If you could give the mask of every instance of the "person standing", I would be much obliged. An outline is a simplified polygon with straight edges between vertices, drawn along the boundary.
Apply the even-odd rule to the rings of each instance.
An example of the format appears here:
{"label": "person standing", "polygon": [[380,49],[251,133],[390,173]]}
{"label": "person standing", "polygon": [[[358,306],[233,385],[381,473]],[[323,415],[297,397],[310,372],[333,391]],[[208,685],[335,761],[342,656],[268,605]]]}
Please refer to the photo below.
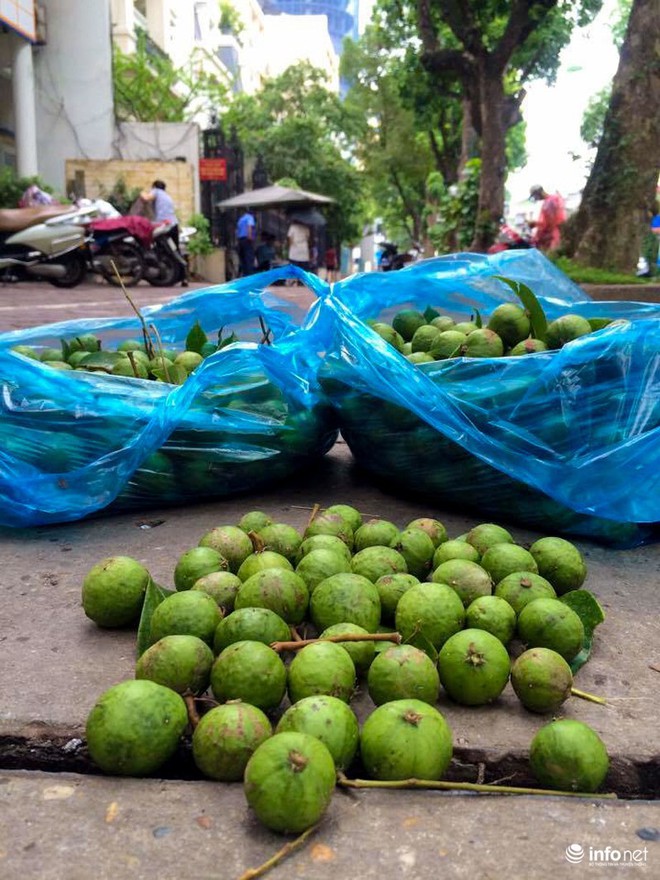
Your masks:
{"label": "person standing", "polygon": [[529,222],[529,226],[533,228],[532,242],[534,246],[543,251],[554,251],[559,247],[561,240],[560,226],[566,221],[566,213],[563,199],[559,193],[548,194],[541,185],[535,185],[530,190],[530,198],[534,201],[542,201],[540,213],[537,220]]}
{"label": "person standing", "polygon": [[141,198],[146,202],[150,203],[153,211],[152,222],[158,224],[166,222],[172,224],[171,235],[175,243],[178,251],[179,249],[179,223],[172,198],[166,191],[166,185],[164,181],[160,180],[154,180],[151,190],[141,192]]}
{"label": "person standing", "polygon": [[239,266],[239,276],[246,276],[255,273],[255,251],[254,247],[256,228],[256,221],[249,207],[247,207],[237,221],[236,232],[238,246]]}
{"label": "person standing", "polygon": [[289,263],[297,266],[305,271],[310,271],[310,259],[311,255],[310,246],[310,230],[308,226],[294,219],[290,224],[287,232],[288,250],[288,257]]}

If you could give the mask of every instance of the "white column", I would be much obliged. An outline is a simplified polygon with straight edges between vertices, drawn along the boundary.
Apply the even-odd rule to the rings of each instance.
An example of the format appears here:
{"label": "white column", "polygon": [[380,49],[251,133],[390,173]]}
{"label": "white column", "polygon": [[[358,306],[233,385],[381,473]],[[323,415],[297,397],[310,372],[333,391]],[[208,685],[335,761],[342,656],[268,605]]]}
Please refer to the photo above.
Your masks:
{"label": "white column", "polygon": [[32,53],[32,46],[28,41],[15,37],[15,44],[12,67],[12,82],[15,134],[17,157],[17,171],[19,176],[33,176],[38,174],[37,141],[35,101],[35,84]]}

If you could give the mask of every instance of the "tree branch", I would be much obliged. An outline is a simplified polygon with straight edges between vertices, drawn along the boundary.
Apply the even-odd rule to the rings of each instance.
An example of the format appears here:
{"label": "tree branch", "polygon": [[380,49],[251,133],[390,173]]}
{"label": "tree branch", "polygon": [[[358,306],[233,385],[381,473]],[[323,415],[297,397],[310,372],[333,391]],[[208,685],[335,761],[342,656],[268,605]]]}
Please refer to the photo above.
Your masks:
{"label": "tree branch", "polygon": [[512,7],[504,32],[497,44],[490,54],[492,69],[503,72],[516,48],[524,43],[529,36],[542,25],[549,12],[556,7],[558,0],[515,0]]}

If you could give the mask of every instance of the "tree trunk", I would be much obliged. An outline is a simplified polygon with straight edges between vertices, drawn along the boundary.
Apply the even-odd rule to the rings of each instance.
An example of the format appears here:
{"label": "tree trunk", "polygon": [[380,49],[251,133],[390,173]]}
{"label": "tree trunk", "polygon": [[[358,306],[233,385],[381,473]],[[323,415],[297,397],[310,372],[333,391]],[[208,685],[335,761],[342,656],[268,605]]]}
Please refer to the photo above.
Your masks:
{"label": "tree trunk", "polygon": [[584,190],[580,209],[567,225],[567,251],[581,264],[608,269],[631,272],[635,269],[654,204],[660,164],[660,2],[656,0],[634,0],[620,57],[619,67],[613,81],[612,95],[594,165]]}
{"label": "tree trunk", "polygon": [[505,148],[506,130],[504,119],[504,111],[505,97],[502,71],[491,70],[490,59],[484,58],[479,67],[481,132],[481,169],[479,199],[474,239],[471,246],[472,250],[485,251],[493,241],[502,220],[504,212],[504,187],[507,169]]}
{"label": "tree trunk", "polygon": [[458,171],[459,175],[463,170],[469,160],[479,156],[479,138],[476,130],[473,125],[472,109],[470,102],[467,98],[463,98],[462,103],[462,126],[461,151]]}

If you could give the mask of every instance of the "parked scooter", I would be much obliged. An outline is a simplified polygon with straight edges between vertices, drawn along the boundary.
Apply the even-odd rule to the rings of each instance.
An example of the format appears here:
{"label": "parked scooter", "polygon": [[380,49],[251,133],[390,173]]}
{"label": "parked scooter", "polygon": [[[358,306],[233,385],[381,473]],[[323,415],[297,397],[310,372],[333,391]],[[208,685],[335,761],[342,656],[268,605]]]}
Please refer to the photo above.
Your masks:
{"label": "parked scooter", "polygon": [[503,222],[499,229],[497,237],[494,243],[488,250],[489,255],[512,249],[529,249],[534,247],[532,240],[532,232],[529,226],[525,223],[520,229],[505,222]]}
{"label": "parked scooter", "polygon": [[[154,286],[172,286],[178,283],[187,284],[188,266],[186,259],[177,246],[174,234],[174,224],[165,222],[153,227],[151,247],[145,250],[144,257],[145,264],[144,279]],[[181,242],[182,232],[180,229],[179,242]]]}
{"label": "parked scooter", "polygon": [[[71,288],[82,282],[86,274],[87,264],[86,236],[83,228],[69,221],[70,207],[58,205],[43,206],[0,210],[0,282],[9,283],[30,279],[45,280],[58,287]],[[59,221],[55,224],[51,223],[52,218]]]}

